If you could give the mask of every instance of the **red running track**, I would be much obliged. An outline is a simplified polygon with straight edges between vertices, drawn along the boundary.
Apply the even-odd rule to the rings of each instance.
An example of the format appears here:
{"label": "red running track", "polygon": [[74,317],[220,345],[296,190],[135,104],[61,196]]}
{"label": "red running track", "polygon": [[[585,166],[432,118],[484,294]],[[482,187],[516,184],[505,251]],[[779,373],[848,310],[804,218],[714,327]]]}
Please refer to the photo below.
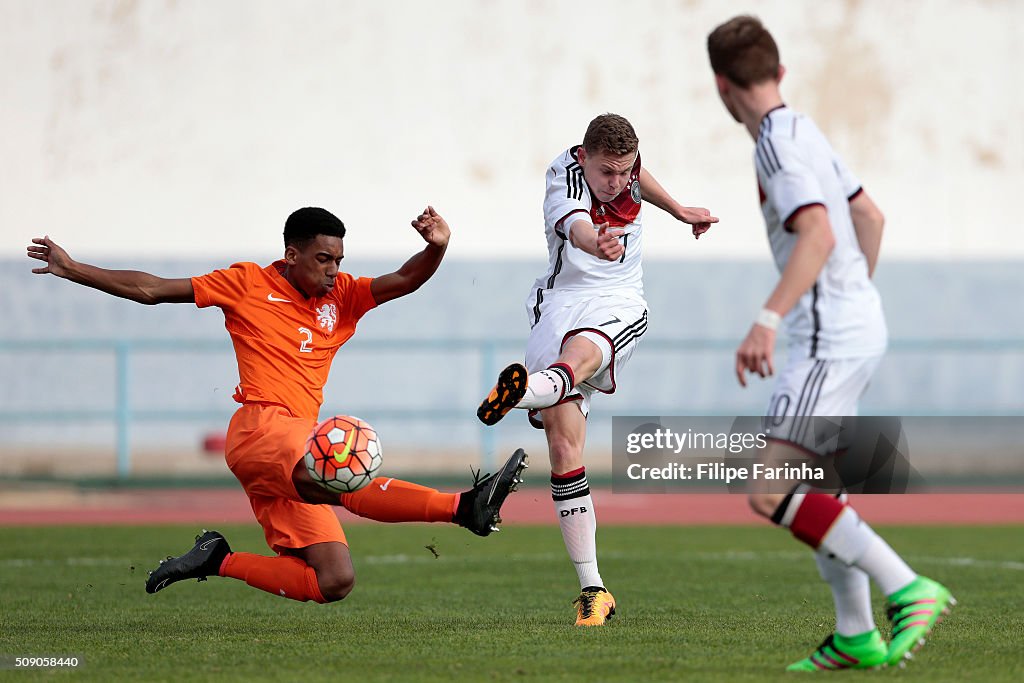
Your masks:
{"label": "red running track", "polygon": [[[95,491],[40,495],[26,501],[27,495],[20,494],[16,503],[0,499],[0,526],[172,524],[210,525],[232,523],[255,523],[246,497],[240,489],[141,489],[126,491]],[[874,524],[959,525],[1024,524],[1024,490],[1005,492],[950,492],[904,495],[851,495],[851,501],[863,518]],[[736,494],[614,494],[609,490],[594,490],[595,507],[601,524],[664,525],[727,525],[764,523],[749,510],[744,496]],[[547,489],[525,489],[512,495],[505,504],[502,515],[506,524],[554,524],[555,518]],[[345,524],[368,522],[339,507],[339,516]]]}

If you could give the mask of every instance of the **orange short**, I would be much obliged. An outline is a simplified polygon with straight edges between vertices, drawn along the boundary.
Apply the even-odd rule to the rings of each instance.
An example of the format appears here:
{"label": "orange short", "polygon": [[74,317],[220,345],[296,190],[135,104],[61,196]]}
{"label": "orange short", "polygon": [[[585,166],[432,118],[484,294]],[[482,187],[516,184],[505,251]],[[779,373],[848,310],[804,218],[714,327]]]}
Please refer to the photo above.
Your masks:
{"label": "orange short", "polygon": [[315,425],[311,420],[294,417],[283,405],[247,403],[237,410],[229,424],[225,452],[226,464],[242,485],[247,494],[256,517],[263,528],[267,543],[275,552],[325,542],[348,543],[333,506],[312,504],[303,501],[297,492],[291,478],[294,467],[302,457],[305,442]]}

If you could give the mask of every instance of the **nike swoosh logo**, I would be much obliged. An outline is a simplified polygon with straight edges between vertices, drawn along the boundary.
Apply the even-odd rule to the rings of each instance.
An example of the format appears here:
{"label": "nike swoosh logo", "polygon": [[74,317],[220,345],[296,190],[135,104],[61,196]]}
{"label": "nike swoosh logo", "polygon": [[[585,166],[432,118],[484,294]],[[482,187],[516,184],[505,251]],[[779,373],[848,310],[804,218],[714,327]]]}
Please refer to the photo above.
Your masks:
{"label": "nike swoosh logo", "polygon": [[[492,482],[488,495],[487,500],[488,506],[491,502],[502,474],[503,470],[497,474]],[[521,471],[517,464],[516,470],[516,474]],[[512,476],[516,476],[515,474]]]}
{"label": "nike swoosh logo", "polygon": [[621,321],[618,317],[614,316],[609,320],[603,323],[599,324],[599,326],[603,326],[615,323],[621,322]]}
{"label": "nike swoosh logo", "polygon": [[267,299],[269,301],[273,302],[277,302],[290,303],[290,300],[279,298],[274,297],[272,294],[268,294]]}
{"label": "nike swoosh logo", "polygon": [[491,503],[498,484],[501,478],[503,470],[499,471],[492,481],[488,494],[487,499],[487,504],[490,505]]}
{"label": "nike swoosh logo", "polygon": [[333,452],[333,457],[340,463],[344,463],[347,459],[350,452],[355,433],[354,429],[350,431],[342,452],[340,454],[336,451]]}
{"label": "nike swoosh logo", "polygon": [[216,539],[211,539],[207,541],[200,545],[200,550],[207,550],[215,543],[219,542],[220,538],[214,538]]}
{"label": "nike swoosh logo", "polygon": [[382,491],[386,491],[390,484],[393,480],[393,478],[389,478],[388,481],[383,484],[379,485],[379,487]]}

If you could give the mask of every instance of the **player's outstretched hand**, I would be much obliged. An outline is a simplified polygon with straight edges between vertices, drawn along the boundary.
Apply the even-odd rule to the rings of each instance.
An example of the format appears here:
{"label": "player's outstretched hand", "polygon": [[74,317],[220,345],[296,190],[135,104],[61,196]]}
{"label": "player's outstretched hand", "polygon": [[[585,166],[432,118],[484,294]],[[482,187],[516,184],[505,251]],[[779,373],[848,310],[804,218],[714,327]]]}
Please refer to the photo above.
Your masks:
{"label": "player's outstretched hand", "polygon": [[775,344],[776,332],[769,328],[755,323],[752,327],[736,352],[736,375],[741,386],[746,387],[745,372],[755,373],[764,378],[774,374],[772,359]]}
{"label": "player's outstretched hand", "polygon": [[419,233],[427,243],[433,244],[439,247],[446,247],[450,238],[450,229],[447,223],[436,211],[432,206],[427,206],[423,211],[411,224]]}
{"label": "player's outstretched hand", "polygon": [[33,274],[52,274],[62,278],[73,262],[65,250],[51,240],[47,235],[41,238],[32,238],[32,245],[27,246],[27,256],[46,262],[46,266],[32,269]]}
{"label": "player's outstretched hand", "polygon": [[681,209],[678,219],[692,226],[692,233],[696,239],[709,230],[712,224],[719,222],[718,218],[711,215],[708,209],[700,207],[687,207],[683,206]]}
{"label": "player's outstretched hand", "polygon": [[596,248],[597,252],[596,256],[604,260],[611,261],[615,261],[622,257],[625,248],[619,238],[623,235],[625,231],[620,229],[609,230],[609,225],[607,223],[594,226],[598,228]]}

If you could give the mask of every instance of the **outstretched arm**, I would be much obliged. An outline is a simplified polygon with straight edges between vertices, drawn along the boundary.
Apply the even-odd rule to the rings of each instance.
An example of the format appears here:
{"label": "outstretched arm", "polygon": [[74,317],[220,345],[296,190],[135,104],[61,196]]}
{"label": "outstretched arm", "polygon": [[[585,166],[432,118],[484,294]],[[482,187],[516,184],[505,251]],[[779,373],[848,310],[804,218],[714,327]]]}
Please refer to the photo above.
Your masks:
{"label": "outstretched arm", "polygon": [[772,360],[778,322],[797,302],[802,295],[813,287],[835,244],[834,238],[826,209],[820,205],[813,205],[799,212],[792,220],[791,228],[797,235],[796,243],[776,287],[765,304],[761,314],[738,349],[736,356],[736,375],[741,386],[746,386],[745,372],[755,373],[766,378],[774,373]]}
{"label": "outstretched arm", "polygon": [[47,237],[32,239],[33,244],[27,247],[27,256],[46,262],[46,266],[31,270],[37,274],[50,274],[123,298],[149,305],[161,303],[191,303],[195,301],[191,278],[169,279],[138,271],[109,270],[72,260],[65,250]]}
{"label": "outstretched arm", "polygon": [[692,232],[696,240],[714,224],[720,220],[711,215],[709,210],[699,207],[687,207],[680,204],[675,200],[671,196],[646,169],[642,168],[639,176],[642,197],[655,206],[665,211],[677,219],[692,226]]}
{"label": "outstretched arm", "polygon": [[608,224],[593,225],[589,220],[580,218],[572,223],[568,232],[568,239],[571,245],[597,258],[608,261],[616,261],[622,256],[624,249],[620,237],[625,234],[624,230],[618,228],[609,230]]}
{"label": "outstretched arm", "polygon": [[884,224],[884,216],[878,207],[865,192],[861,191],[850,203],[850,211],[859,245],[867,260],[869,278],[873,275],[879,254]]}
{"label": "outstretched arm", "polygon": [[446,222],[432,207],[428,206],[411,224],[419,233],[427,243],[426,247],[407,261],[395,272],[374,278],[371,283],[371,292],[375,302],[379,305],[415,291],[435,273],[442,260],[450,238],[450,229]]}

